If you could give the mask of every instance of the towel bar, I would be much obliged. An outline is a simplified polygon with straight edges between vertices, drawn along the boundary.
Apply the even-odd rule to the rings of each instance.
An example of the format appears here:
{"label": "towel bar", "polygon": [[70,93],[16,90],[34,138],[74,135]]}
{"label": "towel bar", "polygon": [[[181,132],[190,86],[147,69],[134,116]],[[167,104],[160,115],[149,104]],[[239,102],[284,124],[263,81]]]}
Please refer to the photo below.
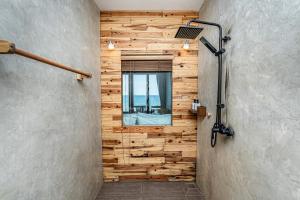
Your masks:
{"label": "towel bar", "polygon": [[16,48],[14,43],[8,42],[9,41],[0,40],[0,54],[15,54],[32,59],[49,65],[62,69],[75,73],[76,73],[76,76],[77,80],[83,80],[83,78],[91,78],[92,76],[92,74],[75,69],[69,66],[64,65],[53,61],[48,59],[20,49]]}

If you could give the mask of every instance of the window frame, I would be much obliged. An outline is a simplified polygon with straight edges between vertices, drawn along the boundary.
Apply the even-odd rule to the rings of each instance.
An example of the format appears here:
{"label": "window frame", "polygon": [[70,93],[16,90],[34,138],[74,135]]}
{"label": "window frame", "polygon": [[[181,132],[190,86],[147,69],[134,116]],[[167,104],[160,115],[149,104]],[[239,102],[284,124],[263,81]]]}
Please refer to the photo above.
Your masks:
{"label": "window frame", "polygon": [[[149,93],[148,95],[149,89],[149,76],[150,74],[165,73],[170,73],[171,75],[171,98],[171,114],[170,112],[171,118],[171,123],[166,125],[152,124],[154,125],[148,124],[150,125],[126,125],[124,124],[123,115],[124,113],[127,114],[126,112],[123,112],[123,74],[128,74],[130,77],[130,71],[121,71],[121,110],[122,112],[121,117],[122,123],[122,127],[142,127],[140,126],[147,127],[164,127],[173,126],[173,71],[133,71],[132,74],[146,74],[148,78],[147,79],[147,88],[148,86],[147,92],[146,105],[148,109],[149,107]],[[128,78],[128,82],[130,79],[131,78]],[[129,111],[130,109],[130,104],[129,106]],[[127,112],[130,113],[130,112],[131,111]],[[134,84],[133,82],[132,85]],[[130,91],[129,94],[130,95]],[[130,96],[129,97],[130,100]]]}

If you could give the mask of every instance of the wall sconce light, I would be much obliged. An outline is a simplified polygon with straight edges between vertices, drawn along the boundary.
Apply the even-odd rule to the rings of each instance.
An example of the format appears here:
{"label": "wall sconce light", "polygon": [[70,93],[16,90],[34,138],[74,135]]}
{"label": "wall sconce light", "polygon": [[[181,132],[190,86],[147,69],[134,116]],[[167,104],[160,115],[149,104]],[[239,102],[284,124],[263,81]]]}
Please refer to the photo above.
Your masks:
{"label": "wall sconce light", "polygon": [[108,43],[108,48],[109,50],[113,50],[115,47],[116,46],[112,43],[111,39]]}
{"label": "wall sconce light", "polygon": [[190,47],[189,41],[187,40],[186,39],[183,45],[183,49],[188,50]]}

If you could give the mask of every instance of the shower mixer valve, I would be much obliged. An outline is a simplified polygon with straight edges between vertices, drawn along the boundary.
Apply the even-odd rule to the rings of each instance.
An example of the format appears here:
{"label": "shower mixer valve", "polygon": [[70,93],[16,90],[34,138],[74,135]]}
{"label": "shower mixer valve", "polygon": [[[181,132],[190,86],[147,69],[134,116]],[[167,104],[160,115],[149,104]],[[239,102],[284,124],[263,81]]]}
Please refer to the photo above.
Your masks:
{"label": "shower mixer valve", "polygon": [[219,133],[226,136],[231,137],[235,136],[234,135],[234,132],[232,128],[228,127],[228,128],[224,126],[226,125],[215,123],[211,131],[211,145],[213,148],[216,144],[217,140],[217,134]]}

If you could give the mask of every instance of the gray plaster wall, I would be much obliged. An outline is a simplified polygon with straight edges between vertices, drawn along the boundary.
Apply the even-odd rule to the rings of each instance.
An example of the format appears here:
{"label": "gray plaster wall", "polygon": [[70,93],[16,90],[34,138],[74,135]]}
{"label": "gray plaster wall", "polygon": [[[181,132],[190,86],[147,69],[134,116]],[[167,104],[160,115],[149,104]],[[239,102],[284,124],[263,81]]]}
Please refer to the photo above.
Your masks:
{"label": "gray plaster wall", "polygon": [[[229,70],[229,79],[226,99],[223,92],[223,100],[227,107],[223,113],[224,123],[234,128],[236,135],[233,140],[219,136],[217,145],[214,149],[210,147],[210,131],[215,119],[215,109],[217,89],[217,59],[200,42],[199,73],[199,97],[202,104],[208,106],[208,111],[214,113],[210,119],[198,120],[198,147],[197,170],[197,182],[200,187],[207,195],[207,199],[214,200],[248,200],[252,199],[265,200],[281,200],[286,199],[293,200],[300,199],[300,88],[300,1],[292,0],[262,0],[258,1],[240,0],[206,0],[200,11],[200,17],[205,20],[219,23],[223,25],[225,33],[230,33],[232,40],[225,45],[226,51],[224,58],[224,69]],[[217,29],[207,26],[202,34],[217,47]]]}
{"label": "gray plaster wall", "polygon": [[99,125],[99,107],[100,102],[99,81],[100,76],[99,69],[99,10],[92,0],[0,0],[0,38],[15,42],[17,47],[21,48],[57,61],[93,73],[93,78],[78,82],[74,74],[25,58],[15,55],[0,55],[0,200],[94,200],[102,182]]}

